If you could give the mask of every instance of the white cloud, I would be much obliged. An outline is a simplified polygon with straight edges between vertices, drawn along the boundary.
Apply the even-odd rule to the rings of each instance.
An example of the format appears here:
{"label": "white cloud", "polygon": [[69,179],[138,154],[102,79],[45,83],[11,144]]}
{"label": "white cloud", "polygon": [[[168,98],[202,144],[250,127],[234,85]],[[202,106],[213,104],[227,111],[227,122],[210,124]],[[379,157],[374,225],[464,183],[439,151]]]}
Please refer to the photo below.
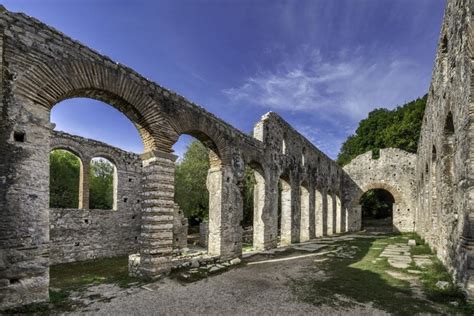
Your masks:
{"label": "white cloud", "polygon": [[376,107],[400,105],[425,93],[427,89],[426,75],[417,64],[408,60],[391,56],[386,56],[372,60],[365,57],[364,49],[355,49],[352,54],[345,50],[341,51],[337,58],[329,59],[322,57],[319,51],[304,47],[294,56],[289,56],[272,70],[261,71],[250,77],[245,79],[240,86],[223,90],[230,100],[240,104],[246,103],[271,109],[297,112],[314,113],[327,118],[335,117],[337,119],[343,118],[356,122],[367,115],[370,110]]}

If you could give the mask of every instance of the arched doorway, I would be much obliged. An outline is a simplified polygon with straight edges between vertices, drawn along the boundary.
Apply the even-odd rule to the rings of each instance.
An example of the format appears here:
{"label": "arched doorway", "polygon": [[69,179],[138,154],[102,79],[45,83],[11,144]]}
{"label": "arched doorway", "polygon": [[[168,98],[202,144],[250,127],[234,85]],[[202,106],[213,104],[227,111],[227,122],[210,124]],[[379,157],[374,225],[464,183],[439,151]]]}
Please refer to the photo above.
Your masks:
{"label": "arched doorway", "polygon": [[361,207],[362,221],[362,229],[367,231],[388,232],[393,231],[393,209],[395,204],[395,200],[392,194],[388,190],[382,189],[370,189],[362,195],[359,201]]}

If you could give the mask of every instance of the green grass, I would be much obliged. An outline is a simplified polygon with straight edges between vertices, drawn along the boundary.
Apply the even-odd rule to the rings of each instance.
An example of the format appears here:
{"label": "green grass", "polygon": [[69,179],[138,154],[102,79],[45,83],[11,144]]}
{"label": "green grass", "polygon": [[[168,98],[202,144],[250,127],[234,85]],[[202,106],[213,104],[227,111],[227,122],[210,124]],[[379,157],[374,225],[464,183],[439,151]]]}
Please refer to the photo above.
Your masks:
{"label": "green grass", "polygon": [[[351,246],[357,246],[358,250],[352,259],[332,257],[327,261],[312,267],[310,272],[325,271],[327,277],[306,277],[293,281],[292,288],[297,297],[302,301],[316,305],[323,305],[351,307],[352,302],[366,304],[371,303],[374,307],[396,315],[412,315],[420,313],[436,313],[474,315],[474,306],[466,302],[464,294],[460,288],[453,283],[451,276],[440,262],[434,256],[428,245],[415,233],[406,234],[381,236],[374,239],[357,239],[353,241],[336,243],[333,247],[344,247],[344,252],[350,251]],[[375,260],[388,244],[407,243],[408,239],[416,239],[417,245],[411,248],[412,255],[432,255],[434,264],[422,269],[412,264],[409,269],[416,269],[422,271],[419,276],[426,299],[414,297],[408,282],[391,277],[386,271],[393,271],[406,272],[406,270],[396,269],[390,266],[386,259]],[[435,285],[439,281],[446,281],[450,284],[446,289],[442,290]]]}
{"label": "green grass", "polygon": [[437,313],[436,309],[428,303],[413,296],[408,282],[391,277],[386,271],[390,268],[386,260],[375,261],[379,256],[383,249],[373,249],[377,248],[383,248],[387,245],[407,240],[405,236],[396,236],[392,239],[384,237],[374,240],[362,239],[336,244],[335,247],[344,246],[344,251],[348,251],[352,245],[359,248],[352,259],[334,258],[322,263],[318,263],[317,267],[313,267],[314,272],[321,270],[326,272],[328,278],[304,278],[294,281],[292,288],[299,299],[305,302],[317,305],[341,306],[350,308],[353,303],[348,302],[347,298],[354,302],[365,304],[372,303],[374,307],[397,315],[411,315],[422,312]]}
{"label": "green grass", "polygon": [[90,285],[95,284],[114,283],[121,287],[128,287],[130,283],[139,282],[139,279],[128,276],[128,257],[115,257],[113,258],[108,258],[74,263],[54,265],[50,267],[50,287],[66,290],[77,290]]}
{"label": "green grass", "polygon": [[80,292],[85,290],[88,286],[102,284],[116,284],[121,287],[127,288],[133,283],[141,282],[139,279],[128,276],[128,257],[116,257],[80,262],[55,265],[50,267],[50,303],[31,304],[20,308],[6,311],[5,314],[28,314],[49,315],[54,312],[55,313],[72,311],[78,306],[78,302],[72,302],[69,297],[72,291]]}

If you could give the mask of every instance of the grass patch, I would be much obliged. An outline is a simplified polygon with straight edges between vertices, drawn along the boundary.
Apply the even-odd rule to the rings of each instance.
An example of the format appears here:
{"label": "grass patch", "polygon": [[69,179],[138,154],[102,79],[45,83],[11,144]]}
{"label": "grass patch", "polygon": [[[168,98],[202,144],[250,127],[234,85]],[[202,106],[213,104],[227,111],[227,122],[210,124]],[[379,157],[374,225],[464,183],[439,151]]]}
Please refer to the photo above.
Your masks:
{"label": "grass patch", "polygon": [[67,312],[72,311],[78,306],[78,302],[72,302],[69,297],[72,291],[79,292],[85,290],[88,286],[108,283],[109,284],[116,284],[121,287],[126,288],[132,284],[142,282],[140,279],[129,277],[128,272],[128,257],[116,257],[73,263],[59,264],[50,267],[50,289],[49,293],[50,299],[50,303],[44,303],[32,304],[19,308],[6,311],[3,313],[10,314],[26,314],[49,315],[52,313]]}
{"label": "grass patch", "polygon": [[124,288],[129,287],[131,283],[140,282],[140,279],[131,277],[128,274],[128,257],[115,257],[81,262],[55,265],[50,267],[50,286],[53,288],[58,288],[64,290],[77,290],[83,287],[95,284],[113,283]]}
{"label": "grass patch", "polygon": [[374,307],[398,315],[412,315],[418,313],[437,313],[437,309],[428,302],[413,296],[408,282],[393,278],[385,272],[390,269],[386,259],[376,260],[382,251],[387,244],[392,244],[401,242],[405,243],[410,236],[402,235],[381,236],[375,240],[361,239],[336,244],[335,247],[343,247],[342,253],[357,248],[352,258],[342,258],[334,257],[323,263],[319,263],[317,267],[313,267],[314,271],[324,270],[328,278],[304,278],[294,281],[292,288],[300,300],[316,305],[326,305],[351,307],[351,303],[347,299],[365,304],[372,303]]}

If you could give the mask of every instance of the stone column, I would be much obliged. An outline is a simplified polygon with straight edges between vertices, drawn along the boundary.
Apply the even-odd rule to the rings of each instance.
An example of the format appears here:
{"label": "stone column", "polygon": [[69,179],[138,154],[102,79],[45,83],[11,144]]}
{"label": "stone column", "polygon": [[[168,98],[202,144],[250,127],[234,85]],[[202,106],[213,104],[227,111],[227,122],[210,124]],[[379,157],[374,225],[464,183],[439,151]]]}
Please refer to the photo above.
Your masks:
{"label": "stone column", "polygon": [[317,187],[315,190],[315,203],[314,201],[315,209],[315,236],[317,237],[321,237],[323,236],[323,232],[325,231],[323,226],[324,222],[324,218],[323,201],[323,195],[320,190]]}
{"label": "stone column", "polygon": [[299,206],[300,214],[300,219],[299,224],[300,222],[299,229],[300,227],[299,242],[309,241],[310,237],[310,233],[309,235],[310,227],[309,223],[310,219],[310,196],[309,192],[306,188],[301,186],[300,188],[300,208]]}
{"label": "stone column", "polygon": [[334,199],[333,195],[330,191],[327,195],[326,193],[327,201],[327,234],[329,235],[333,235],[335,231],[335,220],[334,203]]}
{"label": "stone column", "polygon": [[171,266],[171,262],[173,239],[174,186],[174,179],[175,161],[177,156],[171,154],[158,151],[152,151],[142,155],[143,165],[141,227],[140,244],[140,262],[139,273],[142,277],[149,278],[155,278],[170,270]]}
{"label": "stone column", "polygon": [[313,240],[316,236],[316,207],[315,190],[311,189],[309,193],[309,238]]}
{"label": "stone column", "polygon": [[328,198],[327,193],[324,189],[322,192],[322,213],[321,218],[322,222],[321,227],[322,227],[321,236],[327,236],[328,234]]}
{"label": "stone column", "polygon": [[281,180],[282,191],[281,192],[281,220],[280,243],[283,245],[287,245],[291,244],[292,240],[292,205],[294,204],[292,201],[292,191],[291,186],[287,181]]}
{"label": "stone column", "polygon": [[[26,101],[20,105],[11,99],[7,101],[3,98],[1,102],[5,101],[3,114],[7,116],[0,126],[0,274],[0,310],[25,304],[48,301],[49,297],[48,289],[49,285],[49,162],[51,126],[49,122],[49,110]],[[14,121],[15,125],[9,124]]]}
{"label": "stone column", "polygon": [[271,219],[272,214],[271,213],[272,210],[267,200],[267,189],[269,192],[270,189],[265,180],[264,176],[260,172],[254,171],[256,183],[254,187],[254,207],[253,230],[253,245],[256,250],[263,250],[272,247],[272,234],[270,233]]}
{"label": "stone column", "polygon": [[208,252],[211,255],[219,256],[223,259],[229,259],[241,256],[242,252],[242,232],[241,221],[243,217],[242,200],[242,196],[231,168],[227,166],[214,166],[209,169],[207,179],[207,186],[209,193],[209,229]]}
{"label": "stone column", "polygon": [[300,187],[293,182],[291,184],[291,192],[292,190],[291,198],[292,202],[291,203],[291,242],[296,243],[300,242],[301,222],[301,206],[299,196],[300,198]]}
{"label": "stone column", "polygon": [[89,196],[90,192],[89,191],[90,169],[91,158],[89,157],[83,157],[83,160],[81,160],[80,176],[79,197],[79,204],[78,208],[81,209],[89,209]]}
{"label": "stone column", "polygon": [[340,233],[343,232],[343,218],[341,201],[338,195],[335,195],[335,203],[336,209],[335,207],[336,213],[336,217],[335,215],[336,220],[335,227],[335,231],[336,233]]}

